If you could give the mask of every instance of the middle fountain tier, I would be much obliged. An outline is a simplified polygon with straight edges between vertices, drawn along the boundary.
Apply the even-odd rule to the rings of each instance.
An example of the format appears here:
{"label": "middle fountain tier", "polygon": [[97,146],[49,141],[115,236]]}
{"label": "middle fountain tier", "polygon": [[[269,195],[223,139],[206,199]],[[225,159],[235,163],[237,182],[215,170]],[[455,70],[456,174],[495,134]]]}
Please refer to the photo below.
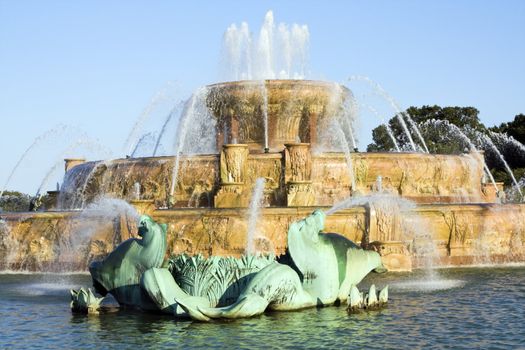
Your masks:
{"label": "middle fountain tier", "polygon": [[[202,133],[209,132],[210,125],[215,125],[214,132],[218,152],[210,154],[183,154],[172,156],[134,158],[86,162],[76,159],[66,161],[66,173],[60,195],[60,209],[76,209],[84,207],[99,196],[110,196],[132,201],[143,200],[150,201],[155,208],[170,207],[247,208],[257,179],[265,177],[264,206],[277,207],[309,207],[330,206],[353,195],[381,191],[402,196],[418,203],[441,203],[496,202],[497,187],[486,183],[483,168],[483,154],[475,152],[458,155],[442,155],[422,153],[350,153],[350,146],[345,138],[337,137],[351,131],[352,96],[350,90],[336,83],[301,80],[264,80],[221,83],[207,86],[201,102],[208,113],[209,122],[201,123]],[[188,123],[192,123],[192,115],[188,115]],[[200,142],[197,137],[190,142]],[[377,178],[381,179],[380,190]]]}

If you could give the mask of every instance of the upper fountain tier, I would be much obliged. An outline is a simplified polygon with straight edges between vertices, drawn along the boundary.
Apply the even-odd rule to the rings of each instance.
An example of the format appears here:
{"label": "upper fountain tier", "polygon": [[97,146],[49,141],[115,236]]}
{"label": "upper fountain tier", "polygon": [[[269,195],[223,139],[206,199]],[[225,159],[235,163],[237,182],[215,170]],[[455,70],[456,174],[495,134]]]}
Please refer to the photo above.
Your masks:
{"label": "upper fountain tier", "polygon": [[318,140],[322,139],[320,134],[327,129],[331,121],[341,116],[344,110],[345,101],[350,97],[350,90],[344,86],[334,83],[320,81],[300,80],[265,80],[261,81],[239,81],[214,84],[208,86],[207,104],[217,121],[217,145],[219,150],[223,143],[247,143],[252,151],[261,151],[265,148],[266,112],[267,110],[267,123],[268,147],[273,151],[281,151],[286,143],[307,142],[316,145]]}

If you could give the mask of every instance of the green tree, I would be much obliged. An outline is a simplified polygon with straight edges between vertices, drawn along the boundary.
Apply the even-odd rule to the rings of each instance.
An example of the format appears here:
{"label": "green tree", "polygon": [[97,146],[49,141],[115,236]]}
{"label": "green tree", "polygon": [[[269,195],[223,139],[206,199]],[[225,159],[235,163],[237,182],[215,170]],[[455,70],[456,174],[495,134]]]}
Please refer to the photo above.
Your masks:
{"label": "green tree", "polygon": [[490,130],[496,132],[506,134],[512,137],[519,142],[525,146],[525,114],[519,114],[515,116],[513,121],[500,124],[500,126],[495,126],[490,128]]}
{"label": "green tree", "polygon": [[0,211],[6,211],[15,212],[28,211],[29,209],[31,197],[29,195],[16,191],[4,191],[0,199]]}
{"label": "green tree", "polygon": [[516,169],[521,168],[525,168],[525,114],[517,114],[513,121],[500,124],[500,126],[495,126],[488,129],[492,132],[491,137],[511,168]]}
{"label": "green tree", "polygon": [[[471,133],[474,131],[486,131],[485,127],[478,118],[479,111],[473,107],[442,107],[435,105],[433,106],[409,107],[405,112],[419,127],[426,144],[431,153],[459,153],[464,151],[468,147],[468,143],[457,136],[455,132],[442,123],[433,123],[432,120],[438,120],[445,121],[458,127],[464,132]],[[374,142],[367,147],[367,151],[390,151],[395,148],[392,140],[385,125],[381,125],[372,131],[373,140]],[[402,149],[407,150],[411,150],[409,141],[407,136],[403,129],[398,117],[395,116],[388,121],[388,125],[395,139]],[[422,148],[419,140],[410,123],[405,116],[403,116],[412,138],[417,145]]]}

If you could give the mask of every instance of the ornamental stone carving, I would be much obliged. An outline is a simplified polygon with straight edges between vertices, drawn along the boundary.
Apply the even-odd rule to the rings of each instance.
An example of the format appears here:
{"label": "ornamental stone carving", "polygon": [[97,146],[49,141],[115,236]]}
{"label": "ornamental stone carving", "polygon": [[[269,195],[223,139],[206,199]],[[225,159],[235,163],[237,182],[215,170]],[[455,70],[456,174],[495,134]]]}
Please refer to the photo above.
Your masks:
{"label": "ornamental stone carving", "polygon": [[287,206],[309,206],[315,204],[315,195],[311,179],[312,167],[310,148],[310,144],[306,143],[287,143],[285,151],[285,177],[287,193]]}
{"label": "ornamental stone carving", "polygon": [[245,180],[248,151],[248,146],[245,144],[227,144],[223,146],[220,158],[220,164],[221,184],[243,184]]}
{"label": "ornamental stone carving", "polygon": [[247,144],[227,144],[223,146],[220,158],[220,174],[221,182],[220,187],[214,199],[215,207],[219,208],[238,207],[247,207],[249,200],[249,194],[245,191],[247,176],[248,155],[249,151]]}
{"label": "ornamental stone carving", "polygon": [[307,143],[290,143],[285,145],[286,147],[285,152],[286,178],[287,182],[296,182],[311,181],[311,173],[312,165],[310,149],[310,145]]}

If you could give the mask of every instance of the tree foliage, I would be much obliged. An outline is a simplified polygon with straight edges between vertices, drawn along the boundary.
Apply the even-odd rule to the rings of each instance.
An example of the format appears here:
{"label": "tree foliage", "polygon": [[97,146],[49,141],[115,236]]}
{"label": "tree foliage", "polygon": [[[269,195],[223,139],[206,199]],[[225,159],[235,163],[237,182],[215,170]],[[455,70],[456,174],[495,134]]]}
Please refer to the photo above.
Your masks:
{"label": "tree foliage", "polygon": [[520,143],[525,145],[525,114],[519,114],[515,116],[514,121],[502,123],[498,126],[491,127],[490,130],[496,132],[508,135],[508,136],[512,137]]}
{"label": "tree foliage", "polygon": [[[446,135],[452,133],[447,130],[443,130],[443,125],[435,125],[432,121],[437,120],[445,121],[458,127],[465,130],[470,130],[485,131],[486,129],[479,119],[478,115],[479,111],[473,107],[442,107],[436,105],[432,106],[410,107],[405,111],[406,115],[402,116],[395,116],[388,121],[388,126],[401,149],[407,151],[412,150],[409,140],[399,118],[403,118],[414,142],[418,148],[423,149],[423,146],[420,141],[411,124],[406,117],[407,114],[420,128],[424,140],[431,153],[459,153],[464,151],[468,144],[454,134]],[[385,125],[381,125],[372,131],[374,142],[367,147],[367,151],[391,151],[395,149],[392,137],[388,135],[388,129]]]}
{"label": "tree foliage", "polygon": [[29,195],[16,191],[4,191],[0,200],[0,211],[6,211],[15,212],[28,211],[29,209],[31,197]]}

